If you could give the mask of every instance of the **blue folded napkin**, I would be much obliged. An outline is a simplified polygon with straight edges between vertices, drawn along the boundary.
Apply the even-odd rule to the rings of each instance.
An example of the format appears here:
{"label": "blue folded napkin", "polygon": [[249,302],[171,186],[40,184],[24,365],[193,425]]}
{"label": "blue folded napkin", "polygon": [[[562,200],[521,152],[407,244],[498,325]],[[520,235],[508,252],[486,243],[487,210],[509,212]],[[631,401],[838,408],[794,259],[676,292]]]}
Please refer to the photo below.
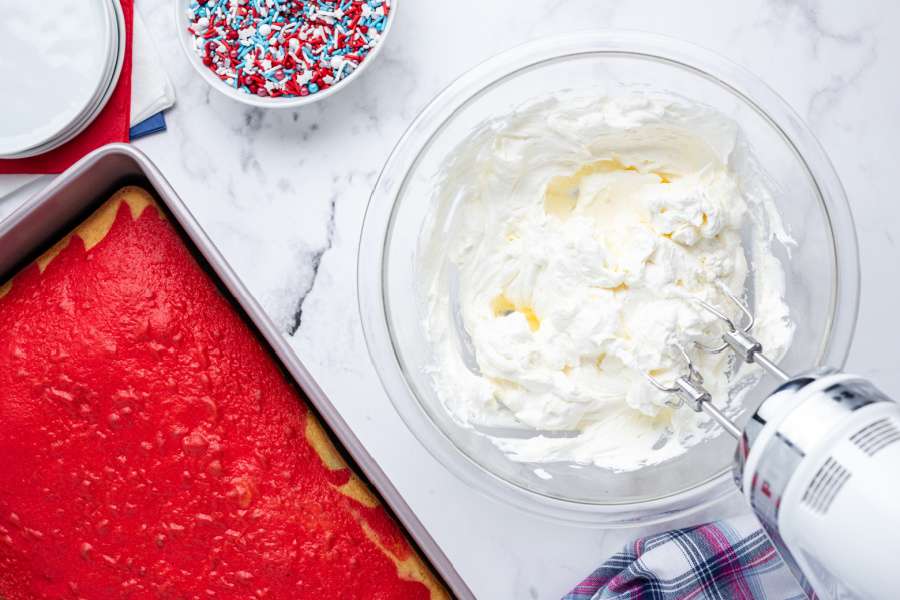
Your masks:
{"label": "blue folded napkin", "polygon": [[161,111],[136,124],[130,128],[130,139],[133,140],[158,132],[166,130],[166,123],[163,111]]}

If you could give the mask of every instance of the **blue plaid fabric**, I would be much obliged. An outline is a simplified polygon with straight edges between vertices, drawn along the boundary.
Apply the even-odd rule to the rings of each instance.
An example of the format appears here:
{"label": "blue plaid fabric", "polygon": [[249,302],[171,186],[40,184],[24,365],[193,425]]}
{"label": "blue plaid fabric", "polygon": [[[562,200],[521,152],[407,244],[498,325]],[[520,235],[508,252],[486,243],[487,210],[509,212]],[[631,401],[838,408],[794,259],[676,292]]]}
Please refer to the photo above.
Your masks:
{"label": "blue plaid fabric", "polygon": [[808,598],[781,559],[754,517],[748,516],[668,532],[639,539],[611,557],[569,593],[562,600],[800,600]]}

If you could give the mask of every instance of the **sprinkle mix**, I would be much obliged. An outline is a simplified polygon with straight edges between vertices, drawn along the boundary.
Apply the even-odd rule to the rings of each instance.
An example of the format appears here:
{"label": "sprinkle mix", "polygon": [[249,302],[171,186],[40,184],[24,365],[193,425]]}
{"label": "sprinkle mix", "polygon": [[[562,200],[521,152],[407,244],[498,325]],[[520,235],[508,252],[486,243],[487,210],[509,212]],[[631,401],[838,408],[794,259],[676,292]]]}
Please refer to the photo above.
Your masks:
{"label": "sprinkle mix", "polygon": [[247,93],[265,97],[293,97],[314,94],[335,85],[352,73],[380,40],[390,13],[390,0],[193,0],[186,14],[190,24],[188,29],[194,36],[194,47],[205,65],[227,84]]}

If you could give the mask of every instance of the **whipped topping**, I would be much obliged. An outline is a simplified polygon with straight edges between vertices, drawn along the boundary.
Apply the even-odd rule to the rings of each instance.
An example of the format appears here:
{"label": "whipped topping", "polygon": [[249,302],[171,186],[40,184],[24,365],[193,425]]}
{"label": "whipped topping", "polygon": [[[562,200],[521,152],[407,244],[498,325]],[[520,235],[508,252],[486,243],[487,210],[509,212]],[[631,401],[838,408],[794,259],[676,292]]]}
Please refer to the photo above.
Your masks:
{"label": "whipped topping", "polygon": [[674,399],[649,384],[647,373],[667,384],[683,373],[686,365],[677,345],[686,348],[717,402],[733,414],[741,402],[731,389],[742,372],[728,355],[699,352],[694,342],[712,344],[721,339],[722,324],[694,300],[701,299],[735,314],[722,288],[741,294],[752,286],[754,304],[766,310],[755,333],[774,357],[789,345],[793,330],[784,299],[784,271],[771,249],[776,237],[788,242],[770,196],[733,122],[713,110],[680,99],[645,95],[611,98],[564,94],[535,100],[502,117],[483,124],[457,147],[440,177],[428,225],[421,236],[418,263],[426,315],[424,324],[434,351],[431,372],[440,401],[459,422],[475,428],[536,430],[534,435],[490,435],[493,442],[514,460],[532,462],[570,461],[624,471],[664,461],[720,431],[704,415],[668,405]]}

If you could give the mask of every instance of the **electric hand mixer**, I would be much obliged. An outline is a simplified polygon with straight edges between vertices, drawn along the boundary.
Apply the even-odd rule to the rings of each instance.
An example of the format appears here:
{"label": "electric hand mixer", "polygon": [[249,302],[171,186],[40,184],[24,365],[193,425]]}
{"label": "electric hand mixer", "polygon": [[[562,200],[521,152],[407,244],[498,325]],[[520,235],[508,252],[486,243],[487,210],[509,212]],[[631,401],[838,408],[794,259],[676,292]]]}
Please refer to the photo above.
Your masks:
{"label": "electric hand mixer", "polygon": [[900,407],[863,378],[830,370],[819,370],[794,376],[787,375],[762,353],[762,345],[749,334],[755,319],[741,300],[726,291],[745,317],[745,324],[739,325],[715,307],[700,300],[701,305],[721,319],[727,328],[719,346],[701,348],[714,353],[731,348],[742,361],[757,364],[781,382],[753,414],[742,430],[715,407],[687,353],[682,349],[688,370],[669,387],[650,377],[656,387],[677,397],[695,411],[704,411],[739,441],[734,464],[734,480],[747,499],[781,555],[806,590],[824,598],[900,598]]}

